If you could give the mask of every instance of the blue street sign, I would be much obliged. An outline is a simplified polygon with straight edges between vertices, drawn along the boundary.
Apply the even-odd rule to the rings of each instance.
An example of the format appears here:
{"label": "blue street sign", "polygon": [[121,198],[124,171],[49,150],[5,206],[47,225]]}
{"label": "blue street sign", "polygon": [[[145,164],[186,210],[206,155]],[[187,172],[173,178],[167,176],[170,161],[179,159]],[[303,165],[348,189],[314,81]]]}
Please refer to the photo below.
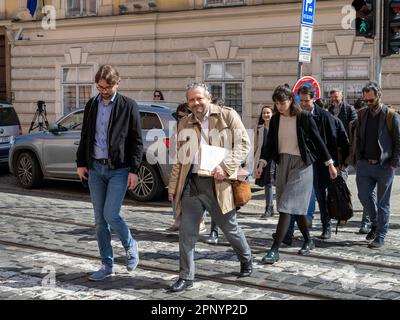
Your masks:
{"label": "blue street sign", "polygon": [[303,0],[302,14],[301,17],[301,24],[315,25],[314,24],[314,20],[315,8],[316,0]]}

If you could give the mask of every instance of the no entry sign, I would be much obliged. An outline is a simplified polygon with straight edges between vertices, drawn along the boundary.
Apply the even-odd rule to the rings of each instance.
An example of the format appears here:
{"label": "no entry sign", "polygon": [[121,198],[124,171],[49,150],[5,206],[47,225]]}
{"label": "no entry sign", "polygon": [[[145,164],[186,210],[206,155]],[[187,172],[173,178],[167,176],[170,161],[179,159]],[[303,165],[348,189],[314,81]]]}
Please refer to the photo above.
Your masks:
{"label": "no entry sign", "polygon": [[293,89],[293,92],[295,96],[296,100],[296,101],[299,105],[300,101],[300,98],[298,94],[298,89],[304,85],[305,85],[309,86],[313,88],[314,94],[315,99],[319,99],[321,96],[321,91],[320,86],[315,78],[314,78],[310,76],[306,76],[301,78],[296,82],[296,83]]}

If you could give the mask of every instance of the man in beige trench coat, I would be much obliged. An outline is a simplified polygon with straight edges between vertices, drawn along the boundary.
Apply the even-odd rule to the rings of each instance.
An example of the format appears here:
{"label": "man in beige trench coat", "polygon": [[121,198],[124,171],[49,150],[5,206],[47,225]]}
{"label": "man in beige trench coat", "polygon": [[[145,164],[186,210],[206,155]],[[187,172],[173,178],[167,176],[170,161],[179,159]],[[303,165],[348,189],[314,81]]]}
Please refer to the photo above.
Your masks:
{"label": "man in beige trench coat", "polygon": [[[236,217],[236,211],[230,179],[234,179],[240,165],[245,159],[250,150],[250,140],[239,115],[232,108],[219,106],[211,104],[211,96],[206,85],[202,83],[194,83],[189,85],[186,94],[187,100],[192,113],[181,121],[178,128],[178,145],[177,160],[173,167],[168,188],[168,196],[170,201],[175,200],[177,215],[182,214],[179,236],[180,268],[179,279],[170,287],[171,291],[177,292],[192,288],[195,273],[194,258],[195,243],[198,239],[199,230],[198,226],[205,209],[210,213],[212,218],[221,229],[237,255],[240,262],[240,277],[249,276],[252,272],[252,258],[251,251],[243,232],[238,225]],[[199,171],[199,146],[204,144],[227,148],[230,152],[213,171],[210,176],[201,175]]]}

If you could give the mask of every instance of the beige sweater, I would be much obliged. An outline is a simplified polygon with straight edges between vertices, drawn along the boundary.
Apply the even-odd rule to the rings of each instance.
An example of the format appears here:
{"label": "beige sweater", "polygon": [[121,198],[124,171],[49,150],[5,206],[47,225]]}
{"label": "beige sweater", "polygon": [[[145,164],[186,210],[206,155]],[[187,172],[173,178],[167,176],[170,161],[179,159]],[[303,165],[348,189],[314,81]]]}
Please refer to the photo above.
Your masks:
{"label": "beige sweater", "polygon": [[278,148],[279,154],[284,154],[282,153],[294,155],[301,156],[298,144],[297,133],[296,116],[288,117],[281,115],[280,117],[278,137]]}

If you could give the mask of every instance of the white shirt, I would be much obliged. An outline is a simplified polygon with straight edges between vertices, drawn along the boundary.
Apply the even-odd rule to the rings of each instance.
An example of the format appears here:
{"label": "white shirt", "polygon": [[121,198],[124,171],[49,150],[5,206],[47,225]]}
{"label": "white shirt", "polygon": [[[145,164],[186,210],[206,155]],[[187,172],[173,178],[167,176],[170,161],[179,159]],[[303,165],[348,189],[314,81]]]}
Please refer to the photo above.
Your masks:
{"label": "white shirt", "polygon": [[201,127],[201,131],[199,147],[194,157],[193,162],[193,167],[192,171],[193,173],[197,173],[199,168],[199,150],[201,145],[205,144],[209,145],[209,141],[206,141],[205,137],[208,137],[209,123],[208,118],[209,120],[210,111],[209,108],[207,112],[204,116],[203,119],[200,123]]}

